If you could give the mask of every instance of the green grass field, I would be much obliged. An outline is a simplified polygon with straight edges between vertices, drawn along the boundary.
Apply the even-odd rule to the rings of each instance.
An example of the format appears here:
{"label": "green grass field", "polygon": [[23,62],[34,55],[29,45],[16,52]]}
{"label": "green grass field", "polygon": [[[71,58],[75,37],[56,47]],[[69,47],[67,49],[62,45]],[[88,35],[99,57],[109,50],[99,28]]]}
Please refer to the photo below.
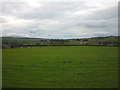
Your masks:
{"label": "green grass field", "polygon": [[77,46],[68,46],[62,47],[64,46],[60,47],[37,47],[25,48],[7,49],[3,49],[2,54],[3,71],[2,76],[3,74],[3,88],[117,88],[118,86],[118,47],[102,47]]}

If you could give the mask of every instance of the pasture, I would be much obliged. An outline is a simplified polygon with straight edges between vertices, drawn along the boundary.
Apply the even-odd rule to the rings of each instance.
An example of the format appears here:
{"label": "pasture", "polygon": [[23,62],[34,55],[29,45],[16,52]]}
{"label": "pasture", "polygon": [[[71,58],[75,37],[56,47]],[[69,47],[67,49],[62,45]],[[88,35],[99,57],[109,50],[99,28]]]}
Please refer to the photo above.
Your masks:
{"label": "pasture", "polygon": [[3,68],[2,74],[2,78],[3,88],[117,88],[118,86],[118,47],[113,47],[87,46],[68,46],[54,47],[50,46],[48,47],[38,47],[24,48],[4,49],[2,51],[2,70]]}

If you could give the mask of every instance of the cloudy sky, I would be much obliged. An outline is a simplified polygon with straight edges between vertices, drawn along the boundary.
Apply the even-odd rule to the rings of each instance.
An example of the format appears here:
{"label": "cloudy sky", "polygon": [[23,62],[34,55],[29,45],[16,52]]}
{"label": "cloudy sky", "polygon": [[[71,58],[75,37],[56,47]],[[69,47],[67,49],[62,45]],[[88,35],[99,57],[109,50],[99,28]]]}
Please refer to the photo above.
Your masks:
{"label": "cloudy sky", "polygon": [[71,0],[67,0],[61,1],[63,0],[57,0],[53,2],[53,0],[45,0],[47,1],[39,0],[19,0],[21,1],[15,0],[5,0],[1,2],[2,6],[0,9],[1,13],[0,22],[0,30],[2,30],[1,35],[4,36],[11,36],[39,38],[52,38],[56,39],[61,38],[79,38],[92,37],[101,36],[118,35],[118,0]]}

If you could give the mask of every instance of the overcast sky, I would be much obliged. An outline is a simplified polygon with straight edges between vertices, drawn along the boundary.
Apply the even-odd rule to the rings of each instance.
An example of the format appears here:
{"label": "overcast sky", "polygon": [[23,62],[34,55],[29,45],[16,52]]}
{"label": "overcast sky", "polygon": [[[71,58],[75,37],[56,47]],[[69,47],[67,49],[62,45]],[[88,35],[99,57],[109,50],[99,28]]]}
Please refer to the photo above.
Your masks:
{"label": "overcast sky", "polygon": [[2,8],[0,8],[0,10],[2,14],[0,18],[0,30],[2,30],[2,36],[12,36],[41,38],[52,38],[56,39],[65,38],[83,38],[88,37],[105,36],[118,35],[118,0],[68,0],[63,0],[65,1],[59,0],[55,1],[49,0],[44,1],[42,0],[22,0],[18,2],[18,0],[8,0],[4,0],[4,3],[3,1],[1,2],[2,6]]}

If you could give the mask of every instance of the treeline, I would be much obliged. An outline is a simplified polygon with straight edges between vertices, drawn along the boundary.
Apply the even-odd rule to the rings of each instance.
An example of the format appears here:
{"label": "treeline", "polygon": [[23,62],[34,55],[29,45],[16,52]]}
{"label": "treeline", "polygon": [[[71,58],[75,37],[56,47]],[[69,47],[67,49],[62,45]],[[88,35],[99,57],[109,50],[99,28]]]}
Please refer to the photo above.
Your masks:
{"label": "treeline", "polygon": [[110,46],[119,47],[120,44],[119,41],[118,37],[114,37],[110,36],[111,37],[99,37],[91,38],[75,39],[49,39],[33,38],[12,38],[6,37],[8,38],[2,38],[2,48],[18,48],[27,47],[42,46]]}
{"label": "treeline", "polygon": [[19,46],[13,45],[7,47],[3,46],[2,45],[3,50],[5,48],[18,48],[31,47],[35,47],[48,46],[109,46],[107,45],[90,45],[84,44],[86,45],[24,45],[20,46],[18,45]]}

